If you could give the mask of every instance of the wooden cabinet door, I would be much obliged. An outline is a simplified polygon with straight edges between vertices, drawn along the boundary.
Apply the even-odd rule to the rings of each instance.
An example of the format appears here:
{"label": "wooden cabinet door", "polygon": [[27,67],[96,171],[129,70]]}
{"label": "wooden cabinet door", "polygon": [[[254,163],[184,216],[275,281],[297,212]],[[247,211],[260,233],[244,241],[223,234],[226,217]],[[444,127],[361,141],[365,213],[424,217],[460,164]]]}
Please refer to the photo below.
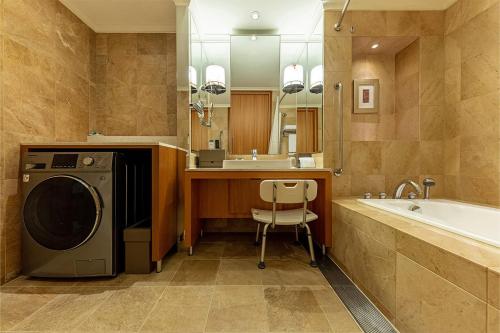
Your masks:
{"label": "wooden cabinet door", "polygon": [[229,132],[231,147],[231,154],[239,155],[244,154],[246,155],[251,154],[251,149],[257,149],[259,154],[267,154],[269,142],[271,123],[272,93],[268,91],[246,91],[242,92],[232,92],[231,97],[231,107],[229,111]]}
{"label": "wooden cabinet door", "polygon": [[297,133],[296,137],[297,139],[297,153],[310,153],[317,152],[318,148],[318,108],[297,108],[297,125],[296,129]]}

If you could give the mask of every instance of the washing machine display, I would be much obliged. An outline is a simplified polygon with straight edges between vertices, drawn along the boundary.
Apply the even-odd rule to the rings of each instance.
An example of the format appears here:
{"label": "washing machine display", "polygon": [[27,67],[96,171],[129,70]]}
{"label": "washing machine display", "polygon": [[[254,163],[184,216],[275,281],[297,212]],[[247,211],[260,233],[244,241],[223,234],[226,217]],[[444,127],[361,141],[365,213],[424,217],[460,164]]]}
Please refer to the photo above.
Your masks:
{"label": "washing machine display", "polygon": [[102,213],[100,199],[98,194],[93,187],[77,177],[64,175],[59,175],[48,178],[36,185],[26,198],[24,209],[24,220],[26,228],[33,239],[44,247],[55,250],[66,250],[75,248],[83,244],[92,237],[99,225]]}

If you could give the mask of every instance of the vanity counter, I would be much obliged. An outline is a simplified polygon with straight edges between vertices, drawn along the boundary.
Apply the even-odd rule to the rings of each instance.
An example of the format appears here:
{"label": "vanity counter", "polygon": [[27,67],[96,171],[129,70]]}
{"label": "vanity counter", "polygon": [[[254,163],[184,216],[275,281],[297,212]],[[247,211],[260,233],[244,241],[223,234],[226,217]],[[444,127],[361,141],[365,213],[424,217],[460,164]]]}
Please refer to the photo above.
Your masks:
{"label": "vanity counter", "polygon": [[[185,242],[192,254],[192,248],[196,243],[203,229],[204,219],[229,218],[251,218],[251,208],[266,209],[271,209],[272,205],[264,202],[260,199],[259,190],[260,181],[268,179],[312,179],[318,182],[318,194],[316,199],[309,204],[309,208],[319,216],[318,220],[310,224],[315,242],[324,249],[331,247],[332,241],[331,225],[332,221],[331,201],[332,197],[332,169],[286,169],[280,170],[246,169],[198,168],[196,169],[186,169],[184,173],[184,209]],[[288,206],[279,205],[282,210]]]}

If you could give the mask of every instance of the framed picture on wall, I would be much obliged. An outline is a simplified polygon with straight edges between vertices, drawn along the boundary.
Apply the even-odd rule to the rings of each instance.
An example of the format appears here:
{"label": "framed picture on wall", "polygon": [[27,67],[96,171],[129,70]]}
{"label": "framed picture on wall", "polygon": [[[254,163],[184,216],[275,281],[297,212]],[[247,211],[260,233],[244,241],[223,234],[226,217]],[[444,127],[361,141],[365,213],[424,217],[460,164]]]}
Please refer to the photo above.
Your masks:
{"label": "framed picture on wall", "polygon": [[379,109],[379,79],[361,79],[359,80],[354,80],[354,94],[353,113],[360,114],[377,113]]}

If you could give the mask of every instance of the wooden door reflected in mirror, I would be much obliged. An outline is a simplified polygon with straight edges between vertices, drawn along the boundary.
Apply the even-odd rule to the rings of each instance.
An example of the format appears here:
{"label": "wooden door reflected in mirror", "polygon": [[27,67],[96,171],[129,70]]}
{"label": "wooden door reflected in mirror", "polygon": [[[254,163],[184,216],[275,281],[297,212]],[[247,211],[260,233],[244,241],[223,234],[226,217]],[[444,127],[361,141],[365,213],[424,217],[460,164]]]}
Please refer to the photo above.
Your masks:
{"label": "wooden door reflected in mirror", "polygon": [[268,150],[271,126],[272,104],[272,92],[268,91],[233,91],[231,94],[231,106],[229,112],[229,128],[230,148],[231,154],[238,155],[249,155],[252,149],[257,149],[259,154],[267,154]]}
{"label": "wooden door reflected in mirror", "polygon": [[297,153],[311,153],[318,152],[318,108],[297,108],[296,124],[297,144]]}

